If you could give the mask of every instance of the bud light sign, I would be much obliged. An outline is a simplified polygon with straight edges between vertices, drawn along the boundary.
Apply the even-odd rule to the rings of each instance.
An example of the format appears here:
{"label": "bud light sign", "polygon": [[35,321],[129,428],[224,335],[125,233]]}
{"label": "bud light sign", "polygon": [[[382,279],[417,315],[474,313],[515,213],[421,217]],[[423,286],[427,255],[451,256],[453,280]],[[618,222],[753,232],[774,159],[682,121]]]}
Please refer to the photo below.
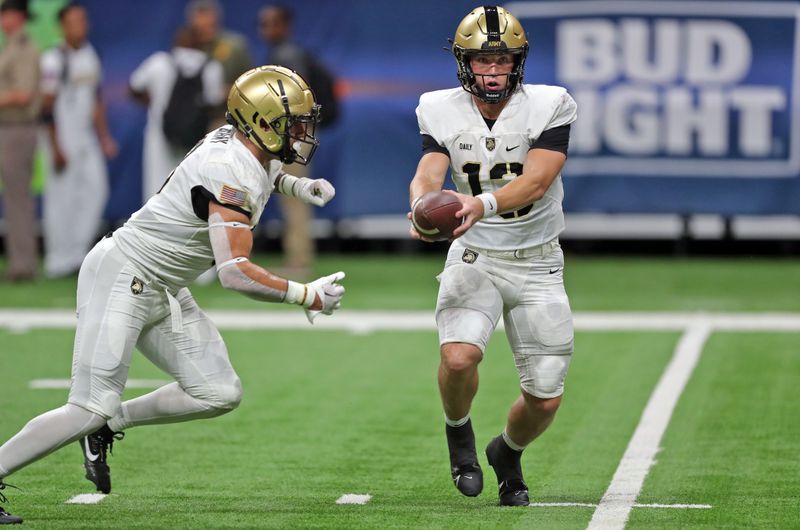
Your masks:
{"label": "bud light sign", "polygon": [[[757,179],[800,180],[800,46],[798,39],[800,8],[796,2],[620,1],[511,2],[505,6],[521,20],[532,44],[524,81],[566,86],[578,104],[578,119],[571,130],[570,157],[565,172],[568,176],[663,177]],[[761,207],[762,213],[769,213],[770,207]]]}

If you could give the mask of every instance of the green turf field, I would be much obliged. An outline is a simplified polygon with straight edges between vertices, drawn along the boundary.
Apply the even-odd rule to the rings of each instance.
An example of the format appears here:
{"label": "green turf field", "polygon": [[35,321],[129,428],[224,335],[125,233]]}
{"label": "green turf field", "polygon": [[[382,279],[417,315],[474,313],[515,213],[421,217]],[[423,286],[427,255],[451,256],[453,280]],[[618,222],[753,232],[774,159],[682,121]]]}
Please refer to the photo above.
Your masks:
{"label": "green turf field", "polygon": [[[517,509],[497,507],[492,472],[480,454],[487,477],[485,492],[475,500],[461,497],[451,484],[435,375],[438,358],[435,330],[378,330],[367,334],[309,328],[307,333],[288,330],[222,330],[245,390],[245,398],[238,410],[220,418],[183,424],[134,428],[113,448],[113,493],[97,505],[64,505],[76,494],[94,492],[83,476],[82,457],[75,443],[7,479],[24,491],[8,490],[8,510],[24,517],[28,528],[547,528],[587,528],[595,510],[593,506],[539,506]],[[647,505],[711,505],[704,509],[632,507],[626,528],[796,528],[800,526],[800,398],[800,331],[724,331],[712,332],[672,414],[655,461],[635,502]],[[610,484],[650,397],[680,342],[682,330],[579,329],[563,405],[552,428],[526,451],[523,462],[534,503],[597,505]],[[575,313],[634,311],[800,313],[800,267],[792,261],[720,260],[593,259],[567,256],[566,281]],[[30,380],[68,377],[73,333],[64,329],[0,330],[0,442],[14,434],[32,416],[63,404],[67,390],[30,390]],[[432,310],[440,258],[374,258],[326,257],[318,265],[320,274],[340,269],[348,272],[345,308],[363,310]],[[508,406],[518,394],[515,368],[503,335],[496,334],[481,366],[481,387],[472,412],[480,448],[502,429]],[[28,286],[0,284],[1,307],[71,308],[75,281],[43,282]],[[267,308],[240,296],[211,286],[193,289],[200,304],[213,310]],[[140,356],[135,356],[131,379],[167,379]],[[348,493],[373,495],[366,505],[336,505],[335,500]],[[127,398],[147,391],[129,390]]]}

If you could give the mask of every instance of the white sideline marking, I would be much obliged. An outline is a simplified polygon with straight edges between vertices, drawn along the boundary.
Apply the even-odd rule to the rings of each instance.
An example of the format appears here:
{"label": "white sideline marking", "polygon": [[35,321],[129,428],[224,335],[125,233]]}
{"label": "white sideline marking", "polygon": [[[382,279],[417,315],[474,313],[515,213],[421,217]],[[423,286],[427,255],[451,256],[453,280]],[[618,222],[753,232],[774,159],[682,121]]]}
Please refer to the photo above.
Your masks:
{"label": "white sideline marking", "polygon": [[566,502],[561,503],[557,502],[535,502],[529,504],[529,507],[580,507],[595,508],[598,504],[588,503]]}
{"label": "white sideline marking", "polygon": [[[713,506],[706,504],[643,504],[635,503],[632,507],[639,508],[654,508],[677,509],[709,509]],[[580,507],[595,508],[599,505],[592,503],[562,502],[541,502],[537,503],[530,503],[529,507]]]}
{"label": "white sideline marking", "polygon": [[[366,333],[383,330],[412,331],[436,330],[433,311],[369,311],[343,310],[330,317],[317,319],[312,327],[301,311],[236,311],[220,310],[206,312],[219,328],[243,330],[250,329],[300,329],[311,332],[322,330],[344,330],[356,333]],[[576,312],[574,316],[575,328],[582,330],[616,330],[682,331],[699,320],[720,331],[800,331],[800,313],[715,313],[693,312]],[[71,310],[0,309],[0,328],[19,331],[39,328],[74,329],[76,322],[75,312]]]}
{"label": "white sideline marking", "polygon": [[372,496],[368,494],[343,494],[340,498],[336,500],[336,504],[349,504],[364,505],[371,500]]}
{"label": "white sideline marking", "polygon": [[712,327],[708,322],[702,320],[689,326],[679,341],[675,353],[650,397],[635,431],[610,484],[593,515],[587,529],[592,530],[618,530],[624,528],[647,475],[655,460],[661,439],[667,427],[678,400],[696,365]]}
{"label": "white sideline marking", "polygon": [[673,504],[669,505],[665,504],[640,504],[636,503],[633,507],[640,508],[659,508],[657,509],[666,508],[693,509],[711,509],[713,505],[703,504]]}
{"label": "white sideline marking", "polygon": [[[71,385],[71,379],[34,379],[29,382],[29,388],[34,389],[69,389]],[[136,388],[145,389],[158,388],[170,382],[166,380],[134,379],[129,379],[126,384],[126,388]]]}
{"label": "white sideline marking", "polygon": [[86,494],[80,494],[73,497],[65,502],[65,504],[96,504],[102,501],[108,495],[100,493],[88,493]]}

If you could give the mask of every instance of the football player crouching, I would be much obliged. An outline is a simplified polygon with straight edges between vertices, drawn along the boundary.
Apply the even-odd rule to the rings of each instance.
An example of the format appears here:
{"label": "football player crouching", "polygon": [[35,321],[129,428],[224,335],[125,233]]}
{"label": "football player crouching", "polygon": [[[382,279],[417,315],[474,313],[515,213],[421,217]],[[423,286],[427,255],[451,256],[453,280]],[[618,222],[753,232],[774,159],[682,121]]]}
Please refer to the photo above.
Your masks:
{"label": "football player crouching", "polygon": [[[309,163],[317,147],[315,132],[320,110],[304,78],[289,69],[265,65],[244,73],[233,84],[227,102],[229,124],[212,131],[191,150],[154,196],[119,229],[95,245],[80,269],[77,293],[78,322],[76,331],[71,388],[67,405],[36,417],[0,448],[0,491],[7,476],[70,442],[80,441],[87,476],[103,494],[112,490],[106,454],[124,429],[141,425],[180,422],[223,415],[237,407],[243,395],[240,380],[229,360],[227,348],[215,325],[199,308],[187,286],[214,263],[222,285],[260,301],[301,305],[311,323],[320,315],[329,315],[339,308],[345,289],[340,283],[345,273],[337,272],[304,284],[281,278],[250,261],[254,229],[273,191],[322,207],[335,196],[334,187],[324,179],[297,178],[282,171],[283,163]],[[140,397],[121,403],[134,346],[159,367],[173,376],[176,381]],[[0,509],[0,523],[16,523],[22,520]]]}

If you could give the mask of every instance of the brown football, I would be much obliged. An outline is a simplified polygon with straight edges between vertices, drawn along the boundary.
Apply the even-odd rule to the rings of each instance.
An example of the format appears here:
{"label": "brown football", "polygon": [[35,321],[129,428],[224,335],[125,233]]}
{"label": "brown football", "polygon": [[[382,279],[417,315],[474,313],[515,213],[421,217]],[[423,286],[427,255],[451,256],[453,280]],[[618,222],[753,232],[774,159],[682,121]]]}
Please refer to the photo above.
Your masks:
{"label": "brown football", "polygon": [[427,239],[437,241],[450,239],[454,230],[462,223],[462,218],[455,215],[461,208],[461,204],[456,197],[443,191],[433,191],[425,194],[417,201],[412,212],[412,222],[418,233]]}

